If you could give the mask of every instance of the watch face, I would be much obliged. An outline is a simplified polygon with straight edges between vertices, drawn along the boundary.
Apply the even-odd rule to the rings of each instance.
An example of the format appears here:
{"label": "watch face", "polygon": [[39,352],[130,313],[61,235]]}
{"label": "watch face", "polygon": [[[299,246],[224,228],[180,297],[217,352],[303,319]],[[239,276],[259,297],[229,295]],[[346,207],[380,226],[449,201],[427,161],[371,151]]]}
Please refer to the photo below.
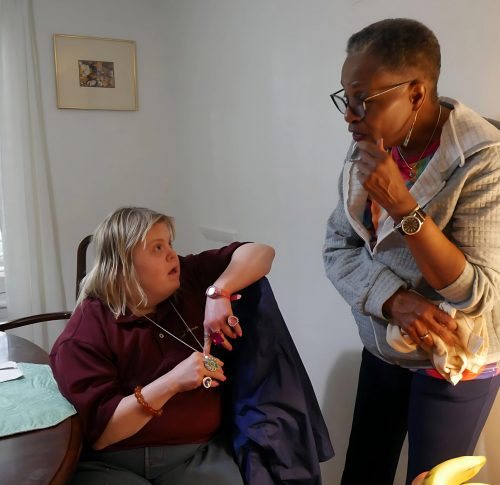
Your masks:
{"label": "watch face", "polygon": [[404,218],[403,218],[401,226],[401,228],[405,234],[410,234],[408,235],[414,234],[418,232],[422,224],[422,222],[418,217],[414,216],[408,216]]}

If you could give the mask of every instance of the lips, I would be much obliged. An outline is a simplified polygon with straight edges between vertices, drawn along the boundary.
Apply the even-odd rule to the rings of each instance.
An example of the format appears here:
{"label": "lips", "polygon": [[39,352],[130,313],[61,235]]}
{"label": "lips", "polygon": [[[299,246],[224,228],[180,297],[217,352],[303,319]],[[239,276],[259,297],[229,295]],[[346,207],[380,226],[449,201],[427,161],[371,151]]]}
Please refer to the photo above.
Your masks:
{"label": "lips", "polygon": [[179,274],[178,273],[178,268],[177,266],[173,268],[168,272],[169,277],[170,276]]}
{"label": "lips", "polygon": [[352,137],[354,141],[358,142],[366,138],[366,136],[365,134],[353,131],[352,132]]}

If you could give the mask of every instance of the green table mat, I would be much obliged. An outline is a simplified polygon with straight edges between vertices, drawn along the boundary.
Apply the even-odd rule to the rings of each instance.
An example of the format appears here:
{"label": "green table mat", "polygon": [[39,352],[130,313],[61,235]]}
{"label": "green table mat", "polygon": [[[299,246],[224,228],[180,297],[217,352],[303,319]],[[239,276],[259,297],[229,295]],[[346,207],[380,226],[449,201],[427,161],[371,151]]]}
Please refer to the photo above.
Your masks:
{"label": "green table mat", "polygon": [[75,409],[61,394],[53,377],[50,366],[40,364],[18,363],[18,367],[22,370],[24,376],[14,380],[0,383],[0,437],[22,432],[46,428],[56,425],[77,412]]}

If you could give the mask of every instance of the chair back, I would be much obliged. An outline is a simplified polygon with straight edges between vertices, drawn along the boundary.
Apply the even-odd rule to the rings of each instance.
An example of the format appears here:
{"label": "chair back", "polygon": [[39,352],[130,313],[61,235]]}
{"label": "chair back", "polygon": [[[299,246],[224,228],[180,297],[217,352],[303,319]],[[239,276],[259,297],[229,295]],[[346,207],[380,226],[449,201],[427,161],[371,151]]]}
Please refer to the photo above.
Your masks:
{"label": "chair back", "polygon": [[[43,322],[47,322],[59,320],[68,320],[73,312],[66,310],[62,311],[32,315],[20,318],[3,323],[0,323],[0,331],[3,331]],[[76,290],[76,297],[78,297],[79,288],[82,280],[86,274],[86,257],[87,249],[93,237],[89,235],[84,238],[79,244],[77,250]]]}
{"label": "chair back", "polygon": [[87,273],[87,250],[92,240],[92,236],[88,235],[81,241],[77,249],[77,258],[76,281],[76,294],[75,298],[78,299],[80,287],[81,282]]}

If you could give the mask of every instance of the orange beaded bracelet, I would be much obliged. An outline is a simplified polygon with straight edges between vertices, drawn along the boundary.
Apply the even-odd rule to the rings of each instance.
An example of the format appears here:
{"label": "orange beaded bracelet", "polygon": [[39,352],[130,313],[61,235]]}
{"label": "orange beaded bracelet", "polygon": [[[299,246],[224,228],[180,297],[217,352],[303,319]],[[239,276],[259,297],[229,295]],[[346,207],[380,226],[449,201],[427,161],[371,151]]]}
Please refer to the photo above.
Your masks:
{"label": "orange beaded bracelet", "polygon": [[150,414],[154,416],[160,416],[164,413],[162,408],[156,410],[149,405],[145,400],[141,392],[142,388],[142,386],[136,386],[134,389],[134,395],[138,403]]}

